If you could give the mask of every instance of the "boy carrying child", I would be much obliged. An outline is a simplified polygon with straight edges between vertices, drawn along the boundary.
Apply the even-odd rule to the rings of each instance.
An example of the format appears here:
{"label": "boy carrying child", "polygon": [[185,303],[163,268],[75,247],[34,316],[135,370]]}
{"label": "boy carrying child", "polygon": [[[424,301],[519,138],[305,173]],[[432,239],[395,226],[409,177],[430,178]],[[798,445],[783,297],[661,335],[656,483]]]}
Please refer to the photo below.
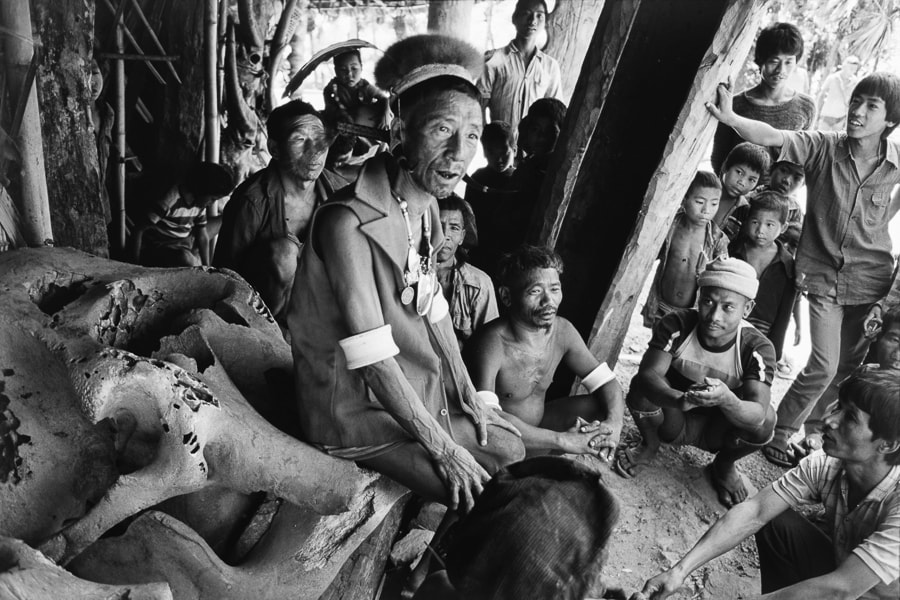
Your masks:
{"label": "boy carrying child", "polygon": [[682,202],[682,206],[676,215],[659,254],[660,260],[648,297],[642,312],[645,326],[649,328],[665,315],[676,310],[694,307],[697,288],[697,278],[709,262],[727,255],[728,240],[718,226],[712,220],[717,211],[722,190],[719,178],[709,171],[697,171]]}
{"label": "boy carrying child", "polygon": [[[560,257],[548,247],[523,246],[503,259],[500,298],[508,310],[506,315],[485,325],[467,344],[467,365],[478,393],[498,402],[502,415],[520,431],[527,453],[557,452],[594,455],[608,461],[618,444],[624,410],[623,393],[611,370],[593,356],[572,324],[556,314],[563,295],[559,277],[563,267]],[[563,364],[580,377],[588,394],[546,401],[545,396],[559,364]]]}
{"label": "boy carrying child", "polygon": [[781,359],[785,335],[796,297],[794,266],[792,254],[778,238],[786,231],[789,207],[787,198],[773,191],[764,191],[750,200],[749,211],[743,223],[741,234],[729,246],[729,255],[747,262],[757,271],[759,286],[754,307],[747,320],[768,338],[774,346],[776,358]]}
{"label": "boy carrying child", "polygon": [[779,405],[776,437],[763,453],[771,462],[790,467],[792,459],[787,448],[790,438],[805,419],[806,438],[804,445],[810,448],[821,445],[819,430],[825,410],[836,397],[837,384],[863,361],[867,345],[863,325],[872,304],[884,297],[890,286],[893,267],[892,246],[887,224],[900,208],[900,197],[890,198],[893,187],[900,182],[900,143],[887,139],[900,120],[900,76],[878,71],[862,79],[854,88],[848,110],[846,132],[815,132],[778,130],[767,124],[738,116],[732,111],[730,86],[724,82],[717,87],[717,103],[706,103],[713,116],[749,141],[780,149],[779,160],[788,160],[804,167],[808,191],[807,215],[796,259],[797,279],[804,282],[809,305],[812,352],[807,364]]}

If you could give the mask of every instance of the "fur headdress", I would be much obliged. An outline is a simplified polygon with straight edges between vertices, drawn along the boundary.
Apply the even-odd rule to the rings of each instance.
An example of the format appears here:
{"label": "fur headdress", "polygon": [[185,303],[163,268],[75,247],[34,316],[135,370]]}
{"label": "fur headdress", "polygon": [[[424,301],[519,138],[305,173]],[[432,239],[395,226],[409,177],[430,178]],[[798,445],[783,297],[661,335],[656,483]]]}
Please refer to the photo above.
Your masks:
{"label": "fur headdress", "polygon": [[483,54],[464,41],[448,36],[436,34],[425,34],[405,38],[389,47],[377,64],[375,70],[375,77],[378,87],[391,92],[391,101],[394,102],[399,95],[416,85],[432,78],[442,76],[449,76],[461,79],[474,87],[474,82],[483,69]]}

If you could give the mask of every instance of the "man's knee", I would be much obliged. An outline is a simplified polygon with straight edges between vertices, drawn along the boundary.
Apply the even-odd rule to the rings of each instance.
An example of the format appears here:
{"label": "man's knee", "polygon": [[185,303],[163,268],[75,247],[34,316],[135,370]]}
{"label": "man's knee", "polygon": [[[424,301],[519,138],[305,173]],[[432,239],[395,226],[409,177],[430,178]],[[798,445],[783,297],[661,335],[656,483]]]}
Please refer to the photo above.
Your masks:
{"label": "man's knee", "polygon": [[626,396],[626,405],[630,410],[647,411],[651,411],[655,410],[659,407],[651,401],[648,396],[641,391],[635,380],[633,380]]}
{"label": "man's knee", "polygon": [[478,461],[487,472],[492,475],[507,465],[523,460],[525,456],[525,448],[520,436],[500,427],[490,426],[488,430],[488,445],[479,447]]}
{"label": "man's knee", "polygon": [[746,428],[742,428],[737,434],[741,441],[751,444],[756,445],[766,444],[771,440],[777,420],[776,412],[770,404],[767,408],[764,420],[756,427]]}

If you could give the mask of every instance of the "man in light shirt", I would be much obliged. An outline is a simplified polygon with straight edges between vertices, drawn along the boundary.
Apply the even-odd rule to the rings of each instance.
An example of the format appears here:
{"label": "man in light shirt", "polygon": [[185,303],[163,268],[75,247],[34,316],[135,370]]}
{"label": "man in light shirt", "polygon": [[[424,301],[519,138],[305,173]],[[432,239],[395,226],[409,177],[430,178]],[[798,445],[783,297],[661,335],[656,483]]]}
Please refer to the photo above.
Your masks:
{"label": "man in light shirt", "polygon": [[[762,590],[761,599],[840,598],[883,600],[900,598],[900,408],[900,380],[895,372],[875,370],[855,373],[840,385],[838,403],[825,421],[822,449],[801,460],[799,465],[743,503],[737,504],[707,531],[697,544],[671,568],[646,582],[642,593],[651,600],[663,600],[680,588],[691,572],[732,548],[755,532],[759,552]],[[793,509],[818,502],[825,506],[825,533]]]}
{"label": "man in light shirt", "polygon": [[505,47],[486,52],[484,70],[477,83],[483,98],[483,105],[490,110],[490,121],[506,121],[514,130],[533,102],[541,98],[556,98],[563,101],[560,66],[558,62],[537,47],[539,37],[545,29],[547,6],[545,0],[518,0],[512,18],[517,33],[515,38]]}

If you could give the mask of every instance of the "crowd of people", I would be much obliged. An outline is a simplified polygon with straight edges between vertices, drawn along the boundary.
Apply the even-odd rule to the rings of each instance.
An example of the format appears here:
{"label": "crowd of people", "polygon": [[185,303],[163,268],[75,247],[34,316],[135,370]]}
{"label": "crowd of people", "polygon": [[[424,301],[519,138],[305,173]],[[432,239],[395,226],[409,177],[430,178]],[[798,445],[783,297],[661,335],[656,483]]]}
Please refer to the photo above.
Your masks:
{"label": "crowd of people", "polygon": [[[225,169],[204,163],[195,168],[140,219],[133,241],[135,259],[154,266],[209,265],[235,270],[256,288],[293,347],[296,397],[304,440],[335,456],[356,461],[451,509],[437,533],[448,532],[446,569],[427,578],[418,598],[523,597],[542,589],[583,595],[600,566],[617,512],[608,490],[580,466],[548,455],[589,455],[608,462],[621,477],[637,479],[664,444],[690,445],[710,452],[709,478],[727,513],[669,570],[647,581],[643,594],[663,599],[676,591],[692,571],[756,533],[765,598],[830,597],[897,598],[900,593],[900,284],[887,225],[900,209],[900,144],[887,138],[900,121],[900,77],[878,71],[855,81],[859,60],[850,56],[827,82],[817,103],[788,83],[805,49],[795,26],[780,22],[761,31],[755,49],[760,84],[733,97],[730,83],[721,83],[706,109],[719,121],[709,170],[695,173],[664,242],[642,317],[653,335],[626,393],[604,360],[592,355],[574,325],[556,313],[563,299],[561,258],[550,248],[523,244],[565,115],[558,62],[536,47],[548,13],[544,0],[518,0],[514,14],[515,40],[484,56],[466,43],[445,36],[412,36],[392,45],[376,65],[374,84],[361,78],[361,55],[351,50],[334,58],[335,76],[324,91],[325,111],[295,99],[271,111],[267,124],[270,164],[233,189],[221,219],[213,255],[205,206],[235,187]],[[792,316],[796,322],[800,295],[808,302],[811,357],[775,411],[771,390]],[[735,463],[756,451],[790,471],[751,497]],[[334,120],[368,118],[378,106],[390,110],[389,144],[336,133]],[[560,365],[580,377],[581,394],[548,399],[547,391]],[[825,533],[793,509],[816,501],[826,506]],[[541,552],[496,563],[497,547],[518,557],[520,535]],[[626,407],[641,435],[636,444],[620,444]],[[468,176],[469,164],[481,149],[487,165]],[[796,193],[807,186],[805,215]],[[466,177],[465,199],[453,192]]]}

